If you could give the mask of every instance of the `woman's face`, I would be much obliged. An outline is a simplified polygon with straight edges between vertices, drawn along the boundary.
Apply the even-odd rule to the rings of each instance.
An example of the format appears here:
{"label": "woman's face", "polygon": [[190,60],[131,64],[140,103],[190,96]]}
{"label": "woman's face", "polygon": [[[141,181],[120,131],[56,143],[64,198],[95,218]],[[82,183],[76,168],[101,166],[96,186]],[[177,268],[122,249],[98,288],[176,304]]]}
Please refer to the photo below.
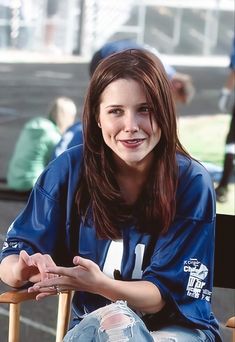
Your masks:
{"label": "woman's face", "polygon": [[146,166],[152,158],[152,151],[159,141],[161,136],[161,131],[156,122],[147,103],[146,95],[140,84],[134,80],[130,79],[118,79],[107,86],[101,95],[100,108],[98,123],[102,131],[103,138],[105,142],[113,152],[116,162],[120,165],[123,161],[131,167]]}

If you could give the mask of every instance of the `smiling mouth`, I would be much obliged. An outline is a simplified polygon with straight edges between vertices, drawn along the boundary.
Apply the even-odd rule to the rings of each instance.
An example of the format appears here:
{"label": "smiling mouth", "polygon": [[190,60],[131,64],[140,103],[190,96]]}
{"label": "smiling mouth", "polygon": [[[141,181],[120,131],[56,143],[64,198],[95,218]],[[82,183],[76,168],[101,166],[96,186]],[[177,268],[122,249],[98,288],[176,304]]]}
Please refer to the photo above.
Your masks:
{"label": "smiling mouth", "polygon": [[130,139],[120,140],[120,142],[127,144],[134,144],[132,145],[137,144],[145,140],[146,139],[142,138],[140,139]]}

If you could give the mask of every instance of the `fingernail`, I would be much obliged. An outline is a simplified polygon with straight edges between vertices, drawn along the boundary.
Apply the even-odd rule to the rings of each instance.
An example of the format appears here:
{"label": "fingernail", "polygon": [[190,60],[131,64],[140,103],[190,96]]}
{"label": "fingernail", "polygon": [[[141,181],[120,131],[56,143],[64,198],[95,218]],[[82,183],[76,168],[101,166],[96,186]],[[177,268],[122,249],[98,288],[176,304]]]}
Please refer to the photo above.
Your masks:
{"label": "fingernail", "polygon": [[35,290],[39,290],[40,288],[40,286],[38,285],[34,285],[33,288]]}

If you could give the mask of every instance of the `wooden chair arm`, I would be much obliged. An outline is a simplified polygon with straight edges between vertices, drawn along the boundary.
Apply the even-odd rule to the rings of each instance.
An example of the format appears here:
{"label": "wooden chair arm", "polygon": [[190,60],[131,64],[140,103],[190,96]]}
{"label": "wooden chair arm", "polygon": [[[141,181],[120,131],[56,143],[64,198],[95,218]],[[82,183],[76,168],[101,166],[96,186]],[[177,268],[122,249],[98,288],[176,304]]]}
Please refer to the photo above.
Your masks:
{"label": "wooden chair arm", "polygon": [[233,328],[235,328],[235,316],[234,316],[230,318],[229,318],[226,323],[226,325],[225,323],[226,327]]}
{"label": "wooden chair arm", "polygon": [[[37,294],[38,293],[28,293],[27,289],[19,290],[15,290],[8,291],[0,294],[0,303],[4,303],[9,304],[9,331],[8,342],[19,342],[19,332],[20,328],[19,324],[20,318],[20,304],[25,301],[30,300],[34,300]],[[56,333],[56,342],[62,342],[63,338],[67,331],[70,318],[70,312],[71,302],[73,294],[73,291],[69,291],[67,292],[59,293],[58,300],[57,326]]]}
{"label": "wooden chair arm", "polygon": [[0,293],[0,303],[11,303],[16,304],[29,300],[35,299],[37,294],[38,293],[28,293],[27,289],[22,289],[24,290],[14,290],[2,293],[1,295]]}
{"label": "wooden chair arm", "polygon": [[0,295],[0,303],[8,303],[9,305],[9,325],[8,342],[17,342],[19,341],[20,321],[20,306],[22,302],[29,300],[35,299],[36,295],[36,293],[28,293],[27,289],[20,290],[14,289],[15,290],[8,291],[1,294]]}

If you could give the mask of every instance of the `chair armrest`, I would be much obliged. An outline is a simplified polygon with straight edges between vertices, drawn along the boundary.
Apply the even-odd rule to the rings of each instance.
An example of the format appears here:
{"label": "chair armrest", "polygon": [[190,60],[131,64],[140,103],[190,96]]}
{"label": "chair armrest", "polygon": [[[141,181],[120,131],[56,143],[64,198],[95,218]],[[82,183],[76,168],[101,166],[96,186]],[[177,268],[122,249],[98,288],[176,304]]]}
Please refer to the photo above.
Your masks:
{"label": "chair armrest", "polygon": [[234,328],[235,328],[235,316],[234,316],[230,318],[229,318],[225,325],[227,326],[225,327]]}
{"label": "chair armrest", "polygon": [[23,290],[15,289],[17,290],[13,290],[5,292],[1,294],[0,295],[0,303],[11,303],[16,304],[29,300],[35,299],[38,293],[28,293],[28,290],[26,289],[21,289]]}
{"label": "chair armrest", "polygon": [[22,302],[35,299],[37,293],[28,293],[28,289],[14,289],[9,291],[1,293],[0,296],[0,303],[4,303],[9,304],[9,320],[8,341],[11,342],[19,342],[20,320],[20,307]]}
{"label": "chair armrest", "polygon": [[[0,294],[0,303],[6,303],[10,305],[9,314],[9,334],[8,341],[14,342],[19,341],[19,332],[20,304],[25,301],[30,300],[35,300],[37,293],[28,293],[27,289],[15,289],[10,291],[4,292]],[[71,302],[73,294],[73,291],[68,291],[66,292],[61,292],[58,297],[58,308],[57,319],[56,338],[56,342],[61,342],[67,331],[69,323],[70,317],[70,310]]]}

